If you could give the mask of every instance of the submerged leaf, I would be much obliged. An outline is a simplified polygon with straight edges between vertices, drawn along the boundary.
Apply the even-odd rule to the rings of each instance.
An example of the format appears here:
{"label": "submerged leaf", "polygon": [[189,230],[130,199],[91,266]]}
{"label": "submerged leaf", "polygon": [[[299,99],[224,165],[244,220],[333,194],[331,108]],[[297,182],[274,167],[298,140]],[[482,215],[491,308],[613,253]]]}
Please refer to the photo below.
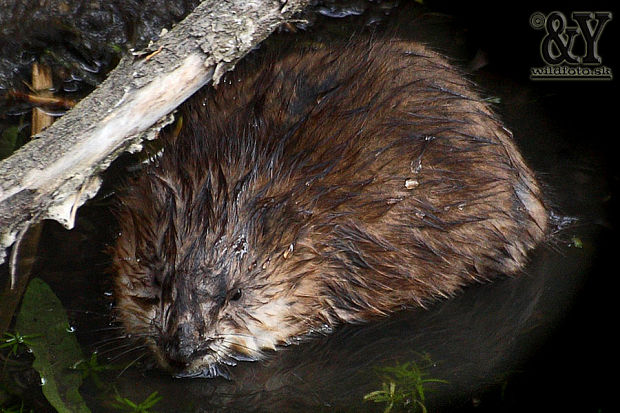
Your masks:
{"label": "submerged leaf", "polygon": [[38,278],[34,278],[30,282],[24,295],[20,311],[17,318],[16,329],[22,333],[39,336],[30,340],[28,344],[35,357],[33,368],[37,370],[41,377],[42,389],[45,396],[55,409],[60,413],[69,412],[90,412],[78,391],[82,381],[81,373],[70,368],[83,358],[80,348],[74,334],[70,332],[67,316],[61,303],[47,284]]}

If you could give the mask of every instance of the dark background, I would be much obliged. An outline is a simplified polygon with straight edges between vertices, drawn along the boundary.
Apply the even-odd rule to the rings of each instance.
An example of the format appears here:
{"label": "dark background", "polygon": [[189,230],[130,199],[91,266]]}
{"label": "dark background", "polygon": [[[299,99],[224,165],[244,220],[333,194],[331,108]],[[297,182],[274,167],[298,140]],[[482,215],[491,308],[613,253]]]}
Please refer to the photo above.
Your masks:
{"label": "dark background", "polygon": [[527,22],[532,12],[539,11],[545,14],[555,10],[563,12],[568,18],[571,11],[612,11],[613,17],[603,31],[598,49],[604,65],[611,67],[614,72],[614,81],[582,81],[532,82],[534,89],[543,96],[542,105],[563,140],[559,145],[566,145],[591,154],[598,160],[598,171],[609,184],[607,199],[604,204],[606,220],[594,219],[587,211],[580,210],[578,198],[571,206],[564,206],[564,212],[582,217],[582,221],[597,226],[601,229],[592,266],[571,308],[567,309],[564,320],[559,323],[551,337],[524,367],[522,374],[516,374],[505,395],[511,402],[488,407],[488,411],[577,411],[581,412],[612,411],[618,405],[615,375],[617,363],[617,341],[613,336],[618,314],[616,304],[618,300],[618,242],[616,229],[618,206],[618,154],[616,150],[618,135],[618,56],[617,41],[619,13],[616,2],[578,1],[565,1],[461,2],[449,5],[439,1],[428,1],[429,6],[458,16],[469,27],[472,42],[481,46],[489,55],[489,69],[503,74],[508,78],[527,82],[528,68],[544,66],[538,49],[543,33],[532,29]]}

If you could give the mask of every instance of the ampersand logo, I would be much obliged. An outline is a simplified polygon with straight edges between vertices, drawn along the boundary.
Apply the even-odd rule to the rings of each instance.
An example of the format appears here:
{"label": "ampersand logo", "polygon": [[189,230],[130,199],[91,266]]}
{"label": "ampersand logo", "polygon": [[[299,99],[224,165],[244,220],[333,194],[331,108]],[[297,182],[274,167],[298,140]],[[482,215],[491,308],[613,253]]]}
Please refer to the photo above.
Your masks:
{"label": "ampersand logo", "polygon": [[[530,78],[534,80],[612,80],[611,68],[602,65],[602,59],[598,50],[598,45],[604,28],[612,19],[612,12],[572,12],[570,23],[564,14],[558,11],[554,11],[545,16],[542,12],[536,12],[531,15],[529,21],[531,27],[537,30],[544,30],[545,34],[541,40],[540,49],[541,58],[548,66],[540,68],[532,68],[530,72]],[[577,40],[581,43],[578,55],[575,46]]]}

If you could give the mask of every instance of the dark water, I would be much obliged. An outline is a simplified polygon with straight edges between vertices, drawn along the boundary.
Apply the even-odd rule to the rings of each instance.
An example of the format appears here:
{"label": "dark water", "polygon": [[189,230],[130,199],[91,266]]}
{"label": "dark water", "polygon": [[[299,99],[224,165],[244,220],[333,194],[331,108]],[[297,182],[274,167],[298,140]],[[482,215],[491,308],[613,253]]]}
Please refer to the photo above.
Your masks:
{"label": "dark water", "polygon": [[[426,395],[428,411],[609,411],[612,401],[612,383],[603,378],[615,372],[612,365],[617,273],[613,259],[618,244],[615,232],[618,172],[610,144],[617,134],[617,82],[533,82],[528,79],[528,67],[541,65],[538,53],[541,34],[529,28],[528,17],[533,11],[551,11],[556,5],[521,3],[502,9],[449,6],[440,2],[427,2],[427,10],[406,2],[377,4],[370,10],[364,1],[347,8],[334,8],[328,3],[318,14],[349,17],[316,17],[312,27],[323,36],[344,35],[365,25],[397,27],[397,35],[422,40],[451,57],[464,68],[478,68],[470,74],[487,96],[495,98],[496,108],[513,133],[528,163],[539,173],[556,214],[558,230],[546,244],[533,253],[531,263],[520,276],[469,288],[453,299],[437,303],[429,308],[412,310],[362,326],[342,326],[332,334],[273,354],[268,360],[258,363],[243,363],[232,369],[232,380],[173,379],[157,370],[149,370],[143,358],[117,378],[118,371],[108,375],[120,393],[140,401],[156,390],[163,398],[155,411],[382,411],[382,406],[362,402],[363,395],[382,386],[374,368],[419,360],[427,353],[434,362],[426,369],[430,377],[447,380],[448,384],[435,384]],[[110,207],[113,191],[133,160],[125,156],[109,170],[100,196],[79,210],[76,228],[70,232],[51,222],[45,227],[34,274],[46,280],[64,303],[86,354],[97,348],[102,359],[115,357],[130,349],[121,347],[125,341],[98,343],[119,335],[102,329],[108,327],[111,298],[105,246],[114,241],[115,227]],[[81,390],[93,411],[112,411],[106,403],[110,398],[88,382]],[[609,41],[613,34],[613,21],[603,34],[599,50],[607,65],[616,68],[617,56]],[[130,352],[112,362],[126,364],[140,356],[141,351]],[[585,7],[564,3],[558,7],[567,12]],[[613,10],[607,5],[593,5],[592,10]]]}
{"label": "dark water", "polygon": [[101,74],[118,56],[121,51],[133,47],[142,48],[152,39],[156,39],[163,26],[169,28],[172,22],[180,20],[192,10],[199,1],[191,0],[164,1],[160,0],[94,0],[84,1],[62,0],[0,0],[0,90],[19,86],[20,75],[28,79],[31,65],[35,60],[54,66],[56,73],[62,82],[60,89],[66,92],[73,92],[82,82],[95,86],[102,80]]}

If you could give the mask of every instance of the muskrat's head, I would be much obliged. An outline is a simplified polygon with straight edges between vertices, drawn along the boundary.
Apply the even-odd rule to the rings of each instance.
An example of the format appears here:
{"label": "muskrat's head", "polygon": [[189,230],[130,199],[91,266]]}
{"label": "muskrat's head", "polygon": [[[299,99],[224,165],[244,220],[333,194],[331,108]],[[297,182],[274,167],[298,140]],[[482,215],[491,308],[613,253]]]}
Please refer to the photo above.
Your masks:
{"label": "muskrat's head", "polygon": [[120,235],[112,249],[115,283],[116,314],[127,334],[142,341],[152,352],[160,365],[180,377],[205,377],[226,376],[227,366],[242,360],[257,360],[267,351],[298,341],[309,333],[325,331],[332,324],[333,316],[316,290],[311,254],[305,253],[302,244],[296,245],[296,230],[305,218],[289,210],[285,197],[278,201],[266,191],[262,196],[255,196],[258,177],[256,171],[227,170],[225,175],[217,161],[198,154],[187,158],[170,147],[168,152],[121,194],[117,213],[120,226]]}

